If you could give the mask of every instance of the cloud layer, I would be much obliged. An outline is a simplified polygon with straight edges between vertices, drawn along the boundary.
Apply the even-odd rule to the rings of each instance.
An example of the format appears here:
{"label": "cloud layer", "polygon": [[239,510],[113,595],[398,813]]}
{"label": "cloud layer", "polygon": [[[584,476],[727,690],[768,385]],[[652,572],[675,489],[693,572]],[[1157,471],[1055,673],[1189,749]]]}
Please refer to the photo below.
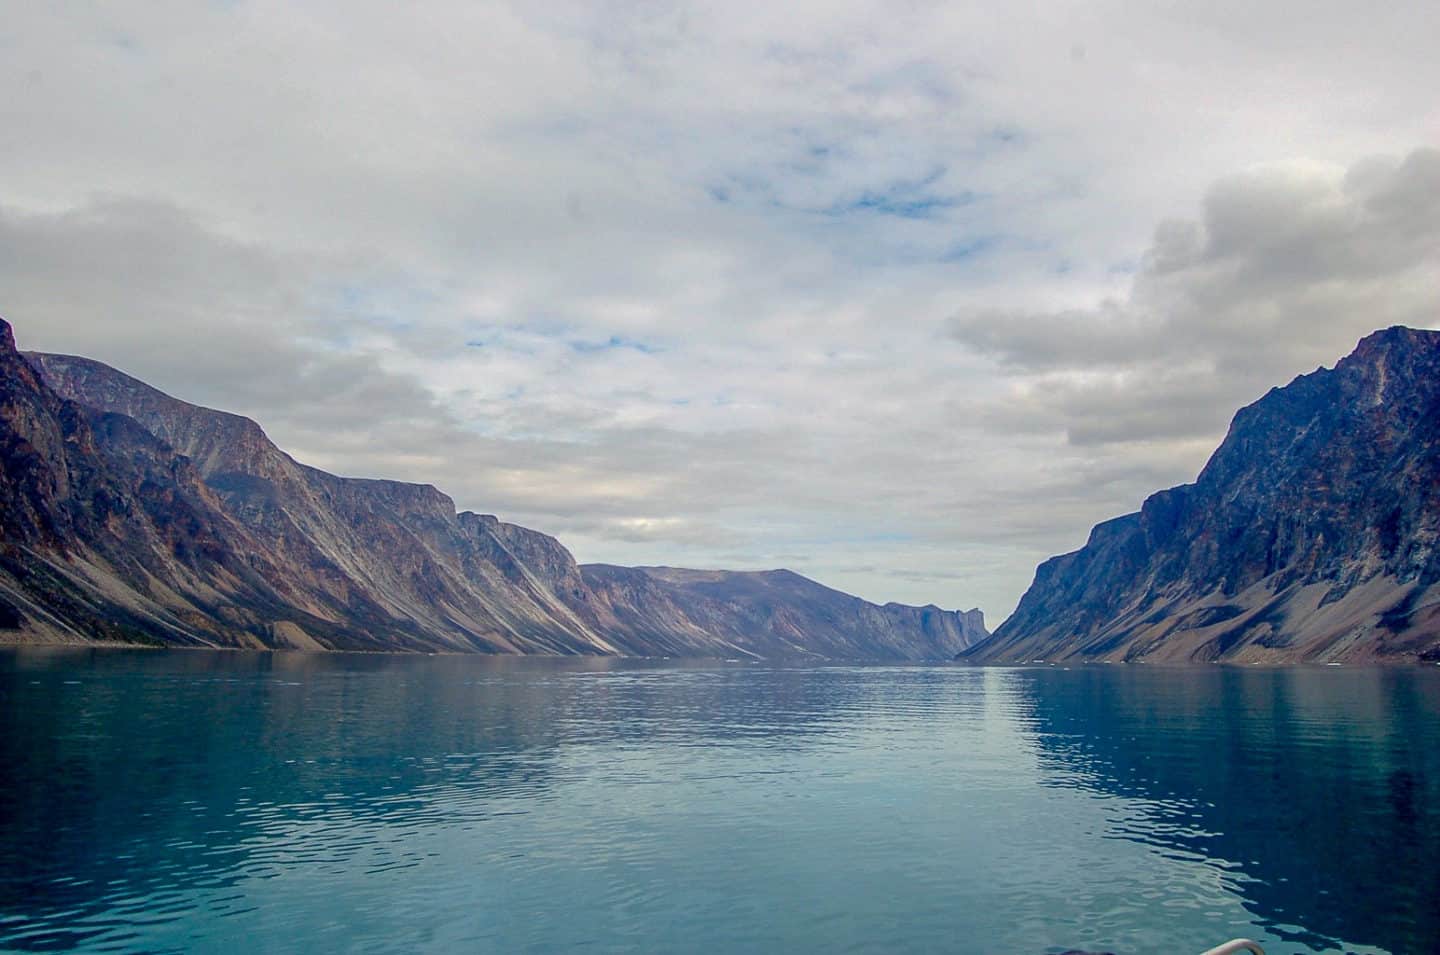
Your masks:
{"label": "cloud layer", "polygon": [[1344,4],[1049,8],[916,2],[427,4],[420,11],[360,3],[28,5],[0,23],[0,79],[22,94],[0,99],[0,305],[25,346],[93,355],[186,398],[252,415],[301,459],[342,472],[432,481],[469,506],[559,534],[584,560],[794,568],[868,597],[1009,610],[1043,556],[1078,545],[1091,523],[1132,507],[1149,491],[1193,476],[1239,403],[1343,353],[1374,326],[1434,323],[1440,155],[1422,147],[1440,126],[1434,4],[1400,3],[1365,12]]}

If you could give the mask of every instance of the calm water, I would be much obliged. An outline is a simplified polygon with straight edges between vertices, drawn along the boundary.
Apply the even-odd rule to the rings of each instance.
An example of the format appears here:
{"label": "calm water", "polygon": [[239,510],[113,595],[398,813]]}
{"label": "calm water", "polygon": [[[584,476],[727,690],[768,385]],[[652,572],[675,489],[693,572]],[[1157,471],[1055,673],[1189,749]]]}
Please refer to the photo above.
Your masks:
{"label": "calm water", "polygon": [[27,651],[0,656],[0,949],[111,951],[699,951],[1048,953],[1075,946],[1127,953],[1192,953],[1237,934],[1258,937],[1274,952],[1440,952],[1440,668],[1393,670],[828,668],[364,656]]}

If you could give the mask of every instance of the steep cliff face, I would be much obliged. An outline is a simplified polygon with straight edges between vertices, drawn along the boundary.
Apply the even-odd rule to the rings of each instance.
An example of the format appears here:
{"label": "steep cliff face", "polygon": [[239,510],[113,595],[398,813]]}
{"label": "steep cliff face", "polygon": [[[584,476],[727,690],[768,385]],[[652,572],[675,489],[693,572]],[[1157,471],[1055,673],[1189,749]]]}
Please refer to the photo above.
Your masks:
{"label": "steep cliff face", "polygon": [[256,548],[254,540],[226,516],[192,464],[130,419],[89,409],[55,395],[15,351],[9,325],[0,322],[0,583],[0,643],[21,639],[66,642],[98,639],[148,643],[261,646],[271,617],[290,600],[278,567]]}
{"label": "steep cliff face", "polygon": [[338,477],[293,461],[249,419],[188,404],[100,363],[70,356],[16,353],[6,325],[0,348],[0,505],[4,522],[0,597],[0,640],[122,640],[176,644],[352,649],[714,656],[744,655],[919,659],[951,656],[982,631],[977,612],[960,616],[933,608],[877,607],[793,575],[763,595],[737,590],[727,596],[651,571],[639,571],[634,595],[603,574],[583,570],[555,538],[484,515],[457,512],[451,499],[432,486]]}
{"label": "steep cliff face", "polygon": [[1096,526],[1084,549],[1044,562],[1015,613],[985,642],[964,654],[968,660],[1005,662],[1081,659],[1175,661],[1237,660],[1278,662],[1424,658],[1440,656],[1440,390],[1440,333],[1395,327],[1370,335],[1333,369],[1321,369],[1273,391],[1236,415],[1226,438],[1195,482],[1150,497],[1139,512]]}

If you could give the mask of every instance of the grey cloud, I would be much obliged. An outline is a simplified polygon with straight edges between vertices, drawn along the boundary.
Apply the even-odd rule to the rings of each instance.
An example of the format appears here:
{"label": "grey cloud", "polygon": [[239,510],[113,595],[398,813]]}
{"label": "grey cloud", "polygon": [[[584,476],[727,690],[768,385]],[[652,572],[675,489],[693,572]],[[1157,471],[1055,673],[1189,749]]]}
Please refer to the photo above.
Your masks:
{"label": "grey cloud", "polygon": [[1141,316],[1110,300],[1095,308],[1039,313],[987,309],[957,316],[950,321],[951,334],[962,343],[1015,369],[1026,371],[1041,371],[1067,367],[1123,368],[1140,358],[1152,357],[1158,348],[1159,330]]}
{"label": "grey cloud", "polygon": [[1419,149],[1400,160],[1370,159],[1344,170],[1306,165],[1275,167],[1225,179],[1206,193],[1200,221],[1162,224],[1126,298],[1089,309],[1026,313],[973,312],[953,318],[950,331],[959,342],[999,361],[1022,387],[990,412],[994,420],[1024,429],[1061,421],[1075,445],[1181,439],[1216,433],[1234,409],[1273,386],[1345,354],[1364,333],[1391,324],[1431,325],[1437,321],[1433,294],[1440,266],[1440,150]]}

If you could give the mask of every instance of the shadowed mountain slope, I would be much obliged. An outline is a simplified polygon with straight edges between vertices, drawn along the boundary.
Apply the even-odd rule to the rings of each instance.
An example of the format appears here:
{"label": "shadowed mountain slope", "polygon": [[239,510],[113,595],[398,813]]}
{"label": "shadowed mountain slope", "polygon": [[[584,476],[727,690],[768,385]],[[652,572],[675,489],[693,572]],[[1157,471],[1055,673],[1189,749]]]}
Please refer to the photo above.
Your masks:
{"label": "shadowed mountain slope", "polygon": [[1014,614],[987,640],[961,655],[971,661],[1091,660],[1314,662],[1440,658],[1440,333],[1397,327],[1373,333],[1333,369],[1320,369],[1272,391],[1236,415],[1226,438],[1194,483],[1162,491],[1147,499],[1140,511],[1096,526],[1084,548],[1043,563]]}

